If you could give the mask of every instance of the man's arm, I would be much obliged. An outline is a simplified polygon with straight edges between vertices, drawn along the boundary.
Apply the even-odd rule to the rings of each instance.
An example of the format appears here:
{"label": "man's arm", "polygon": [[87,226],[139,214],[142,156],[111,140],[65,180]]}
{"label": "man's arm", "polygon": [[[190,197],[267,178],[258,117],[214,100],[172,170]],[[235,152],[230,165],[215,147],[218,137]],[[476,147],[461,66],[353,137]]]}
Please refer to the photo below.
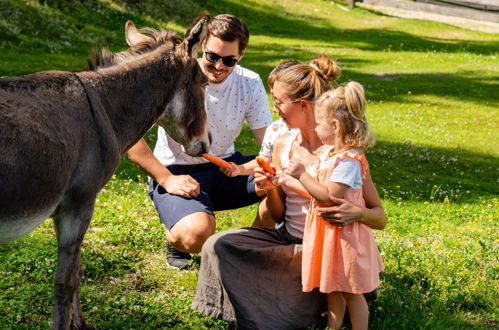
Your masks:
{"label": "man's arm", "polygon": [[177,176],[172,174],[154,155],[144,139],[142,138],[133,146],[127,151],[129,158],[156,182],[164,188],[168,193],[182,196],[187,198],[199,196],[200,188],[198,182],[188,175],[181,175]]}
{"label": "man's arm", "polygon": [[260,145],[262,144],[265,133],[265,131],[267,127],[263,127],[261,128],[252,130],[253,133],[255,137],[259,144]]}

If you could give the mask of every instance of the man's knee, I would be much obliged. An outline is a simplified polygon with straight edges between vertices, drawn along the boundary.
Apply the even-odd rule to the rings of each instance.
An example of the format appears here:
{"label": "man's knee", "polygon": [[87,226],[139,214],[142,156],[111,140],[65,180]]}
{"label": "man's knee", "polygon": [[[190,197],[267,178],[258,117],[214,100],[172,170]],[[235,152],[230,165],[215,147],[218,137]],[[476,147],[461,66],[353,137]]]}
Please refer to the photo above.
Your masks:
{"label": "man's knee", "polygon": [[187,252],[194,253],[200,252],[203,245],[207,238],[214,233],[216,228],[215,221],[213,216],[204,212],[200,212],[199,214],[190,215],[182,219],[170,230],[169,241],[176,249]]}

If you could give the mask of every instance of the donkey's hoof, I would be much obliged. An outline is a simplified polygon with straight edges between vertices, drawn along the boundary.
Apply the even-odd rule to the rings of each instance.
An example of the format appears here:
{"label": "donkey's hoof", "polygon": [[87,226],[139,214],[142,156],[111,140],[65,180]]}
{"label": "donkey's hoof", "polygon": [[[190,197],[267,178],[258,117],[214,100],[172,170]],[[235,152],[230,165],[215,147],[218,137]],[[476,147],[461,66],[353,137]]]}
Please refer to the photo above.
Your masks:
{"label": "donkey's hoof", "polygon": [[88,323],[85,323],[83,329],[86,330],[95,330],[95,328],[92,324]]}
{"label": "donkey's hoof", "polygon": [[88,323],[84,322],[86,323],[81,324],[77,326],[73,324],[71,328],[73,330],[95,330],[95,328],[92,324]]}

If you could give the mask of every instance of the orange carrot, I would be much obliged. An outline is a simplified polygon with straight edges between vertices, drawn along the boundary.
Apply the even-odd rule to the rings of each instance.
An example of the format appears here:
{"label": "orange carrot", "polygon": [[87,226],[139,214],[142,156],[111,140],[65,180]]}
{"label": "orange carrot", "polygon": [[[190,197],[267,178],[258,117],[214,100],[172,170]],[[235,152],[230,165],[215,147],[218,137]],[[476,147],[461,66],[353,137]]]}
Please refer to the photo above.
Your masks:
{"label": "orange carrot", "polygon": [[227,162],[221,158],[211,154],[205,153],[204,152],[201,156],[207,160],[222,168],[226,169],[230,169],[231,167],[231,165]]}
{"label": "orange carrot", "polygon": [[275,175],[276,173],[275,169],[263,158],[259,156],[257,156],[256,159],[258,166],[260,167],[266,172],[272,175]]}

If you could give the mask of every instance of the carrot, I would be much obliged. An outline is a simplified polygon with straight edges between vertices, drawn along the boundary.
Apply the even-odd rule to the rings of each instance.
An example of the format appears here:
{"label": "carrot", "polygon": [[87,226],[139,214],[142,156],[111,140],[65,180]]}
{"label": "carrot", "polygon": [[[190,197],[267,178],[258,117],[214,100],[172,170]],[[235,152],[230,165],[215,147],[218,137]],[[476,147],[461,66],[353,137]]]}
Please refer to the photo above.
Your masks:
{"label": "carrot", "polygon": [[230,169],[232,168],[230,164],[221,158],[211,154],[207,153],[203,153],[201,156],[207,160],[222,168],[226,169]]}
{"label": "carrot", "polygon": [[266,172],[272,175],[275,175],[276,173],[275,169],[263,158],[259,156],[257,156],[256,159],[258,166],[260,167]]}

